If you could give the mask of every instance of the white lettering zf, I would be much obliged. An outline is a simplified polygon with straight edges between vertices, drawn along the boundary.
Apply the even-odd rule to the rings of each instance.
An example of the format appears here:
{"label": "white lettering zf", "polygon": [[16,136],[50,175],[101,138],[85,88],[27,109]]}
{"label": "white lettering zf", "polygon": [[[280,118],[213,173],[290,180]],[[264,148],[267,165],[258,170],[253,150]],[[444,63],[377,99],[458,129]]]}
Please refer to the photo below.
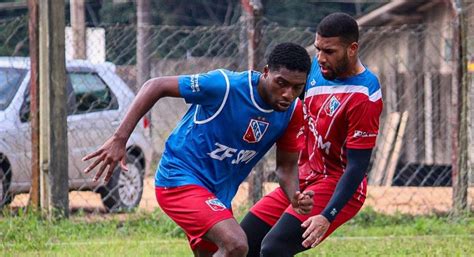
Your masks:
{"label": "white lettering zf", "polygon": [[207,154],[212,158],[221,161],[227,158],[233,158],[236,152],[236,158],[231,161],[232,164],[238,164],[242,162],[248,163],[255,157],[257,152],[252,150],[240,150],[233,148],[227,146],[219,143],[215,143],[215,144],[218,148]]}

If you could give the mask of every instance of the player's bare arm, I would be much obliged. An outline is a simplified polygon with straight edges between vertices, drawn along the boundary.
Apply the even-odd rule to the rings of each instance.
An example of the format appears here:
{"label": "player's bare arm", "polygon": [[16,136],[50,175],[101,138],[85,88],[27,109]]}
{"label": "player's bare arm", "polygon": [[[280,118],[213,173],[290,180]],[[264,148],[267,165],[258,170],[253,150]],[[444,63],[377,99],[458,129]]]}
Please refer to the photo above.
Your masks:
{"label": "player's bare arm", "polygon": [[122,169],[126,170],[125,162],[126,144],[131,134],[139,121],[152,107],[161,97],[180,97],[178,86],[178,79],[175,75],[169,77],[164,77],[154,78],[147,81],[140,90],[131,105],[124,118],[115,132],[99,149],[85,156],[82,161],[85,161],[96,158],[93,163],[88,166],[84,171],[86,174],[99,165],[99,169],[95,175],[94,180],[98,180],[103,175],[105,170],[104,182],[109,181],[117,164],[120,162]]}
{"label": "player's bare arm", "polygon": [[276,163],[277,161],[276,173],[278,177],[280,186],[283,190],[287,196],[291,203],[295,211],[301,214],[305,214],[309,213],[312,209],[313,205],[313,198],[314,192],[310,191],[303,192],[303,193],[299,191],[298,174],[297,161],[299,156],[298,152],[288,152],[277,148],[276,155]]}

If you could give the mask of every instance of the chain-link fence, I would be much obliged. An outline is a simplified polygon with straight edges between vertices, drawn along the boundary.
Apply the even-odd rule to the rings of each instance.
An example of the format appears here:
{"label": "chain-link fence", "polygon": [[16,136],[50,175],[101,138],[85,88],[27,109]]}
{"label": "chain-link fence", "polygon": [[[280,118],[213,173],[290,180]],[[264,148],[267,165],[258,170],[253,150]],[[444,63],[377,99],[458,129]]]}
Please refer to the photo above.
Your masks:
{"label": "chain-link fence", "polygon": [[[457,53],[459,43],[456,39],[456,22],[447,18],[419,24],[361,28],[361,60],[379,76],[383,91],[384,110],[381,122],[381,131],[371,164],[367,205],[379,211],[391,213],[397,211],[415,213],[451,212],[453,206],[452,179],[454,116],[458,114],[453,104],[453,88],[461,82],[457,72],[460,62]],[[137,29],[135,25],[109,25],[89,32],[86,42],[88,61],[69,61],[67,65],[69,168],[70,204],[72,209],[81,208],[97,210],[121,208],[137,205],[141,208],[150,209],[158,207],[155,199],[153,175],[166,139],[188,107],[182,99],[161,99],[153,108],[150,115],[141,121],[128,143],[128,173],[116,173],[108,185],[92,181],[92,175],[86,175],[82,172],[87,163],[81,161],[82,157],[99,147],[115,130],[138,89],[136,64],[137,48]],[[247,23],[243,21],[232,25],[204,27],[146,26],[148,37],[146,41],[149,50],[151,77],[204,72],[214,69],[246,70],[248,65]],[[27,205],[31,173],[31,129],[28,122],[29,98],[29,63],[26,58],[0,58],[0,138],[0,197],[2,205],[11,201],[14,208]],[[288,28],[269,23],[263,20],[260,49],[263,56],[258,67],[263,67],[263,60],[274,45],[286,41],[292,41],[308,47],[309,51],[314,40],[314,28]],[[11,38],[17,33],[25,33],[25,17],[1,23],[3,31],[9,30]],[[264,161],[266,191],[275,186],[273,152]],[[469,164],[471,183],[468,192],[468,206],[473,209],[472,166],[472,160]],[[236,205],[246,202],[245,183],[234,200]],[[461,136],[473,143],[472,120],[474,113],[469,111],[470,133]],[[17,45],[8,53],[1,53],[8,56],[21,55],[22,45]],[[469,31],[468,41],[472,46],[474,33]],[[67,50],[71,39],[66,32]],[[469,18],[468,24],[474,25],[474,19]],[[468,59],[472,60],[472,52],[468,52]],[[114,64],[100,63],[104,59]],[[470,102],[474,96],[471,88]],[[474,150],[471,143],[470,154]]]}

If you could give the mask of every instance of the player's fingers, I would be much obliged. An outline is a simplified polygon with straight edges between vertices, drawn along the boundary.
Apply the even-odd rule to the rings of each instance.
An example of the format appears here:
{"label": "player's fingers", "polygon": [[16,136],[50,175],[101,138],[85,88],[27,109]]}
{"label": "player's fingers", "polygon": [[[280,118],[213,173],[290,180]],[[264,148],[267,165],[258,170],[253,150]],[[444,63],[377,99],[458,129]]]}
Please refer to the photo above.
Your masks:
{"label": "player's fingers", "polygon": [[122,159],[120,163],[121,169],[125,171],[128,171],[128,168],[126,164],[126,157],[122,158]]}
{"label": "player's fingers", "polygon": [[82,158],[82,161],[86,161],[90,159],[100,155],[101,153],[102,155],[102,151],[104,150],[100,149],[87,155]]}
{"label": "player's fingers", "polygon": [[311,247],[314,242],[316,241],[316,237],[314,232],[312,233],[306,238],[305,239],[302,243],[302,245],[306,248],[307,248]]}
{"label": "player's fingers", "polygon": [[317,246],[321,241],[322,240],[322,236],[318,236],[320,237],[317,237],[313,244],[310,246],[313,248]]}
{"label": "player's fingers", "polygon": [[106,174],[104,178],[104,182],[107,183],[110,179],[113,174],[114,171],[117,164],[117,162],[112,162],[109,166],[107,170]]}
{"label": "player's fingers", "polygon": [[310,225],[308,224],[311,224],[312,219],[310,218],[306,220],[301,224],[301,227],[306,228]]}
{"label": "player's fingers", "polygon": [[84,173],[88,173],[92,170],[100,163],[104,160],[104,156],[102,155],[97,159],[90,165],[84,169]]}
{"label": "player's fingers", "polygon": [[296,191],[293,196],[293,199],[298,200],[300,199],[301,193],[300,191]]}
{"label": "player's fingers", "polygon": [[302,212],[301,214],[306,214],[310,213],[312,209],[312,205],[310,206],[300,206],[300,208]]}
{"label": "player's fingers", "polygon": [[109,164],[105,162],[104,162],[97,173],[96,174],[93,180],[96,181],[98,181],[101,176],[102,176],[103,172],[105,169]]}
{"label": "player's fingers", "polygon": [[299,203],[303,205],[312,205],[313,203],[313,198],[311,198],[307,196],[306,195],[303,199],[299,200]]}
{"label": "player's fingers", "polygon": [[306,191],[304,191],[303,194],[310,197],[311,199],[314,195],[314,191],[310,190]]}
{"label": "player's fingers", "polygon": [[306,238],[312,234],[315,229],[315,225],[313,223],[309,223],[305,231],[302,236],[304,237],[302,238]]}
{"label": "player's fingers", "polygon": [[298,207],[300,208],[306,213],[312,209],[313,208],[313,204],[312,201],[303,200],[298,202]]}

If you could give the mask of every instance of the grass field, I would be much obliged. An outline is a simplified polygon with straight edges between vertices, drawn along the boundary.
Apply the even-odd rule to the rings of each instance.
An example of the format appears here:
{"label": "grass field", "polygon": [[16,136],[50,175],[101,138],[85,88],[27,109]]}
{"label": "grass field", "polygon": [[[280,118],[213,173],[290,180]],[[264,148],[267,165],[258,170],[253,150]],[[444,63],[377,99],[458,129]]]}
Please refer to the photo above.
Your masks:
{"label": "grass field", "polygon": [[[45,221],[34,215],[27,215],[21,212],[14,215],[4,212],[0,219],[0,248],[1,256],[161,256],[192,256],[183,233],[175,224],[159,211],[149,213],[140,213],[121,215],[109,215],[105,218],[96,214],[73,214],[69,220]],[[443,216],[417,217],[402,215],[384,216],[366,208],[353,220],[336,231],[331,237],[319,246],[297,256],[474,256],[474,217],[471,215],[455,221]]]}

